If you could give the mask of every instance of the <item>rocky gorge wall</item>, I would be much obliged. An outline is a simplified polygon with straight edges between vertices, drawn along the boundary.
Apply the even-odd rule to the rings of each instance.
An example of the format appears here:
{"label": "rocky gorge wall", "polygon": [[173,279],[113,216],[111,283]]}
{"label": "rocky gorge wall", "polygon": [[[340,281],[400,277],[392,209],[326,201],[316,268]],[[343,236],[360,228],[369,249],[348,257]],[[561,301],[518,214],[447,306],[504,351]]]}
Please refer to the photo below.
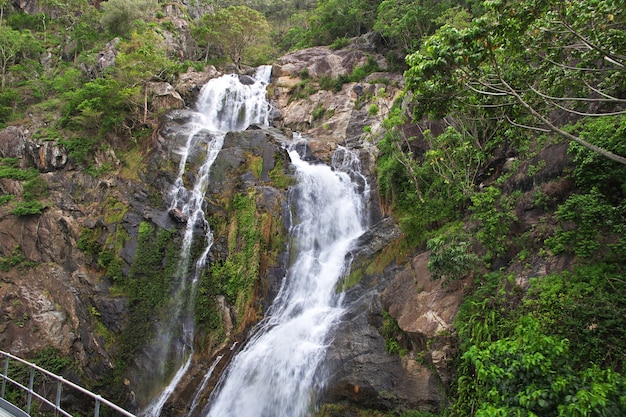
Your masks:
{"label": "rocky gorge wall", "polygon": [[[397,244],[402,234],[380,205],[374,169],[381,123],[402,87],[402,76],[388,72],[385,60],[366,37],[339,51],[320,46],[282,56],[273,67],[268,93],[274,107],[271,127],[229,135],[212,172],[212,181],[207,196],[207,210],[216,235],[210,263],[222,263],[245,243],[232,203],[236,194],[254,200],[254,217],[261,232],[262,251],[255,252],[259,278],[244,301],[211,294],[209,288],[199,296],[211,298],[220,323],[205,327],[196,337],[196,363],[165,410],[169,415],[183,415],[194,388],[216,355],[227,351],[234,341],[245,341],[245,331],[261,318],[285,269],[285,232],[288,226],[284,213],[290,175],[288,158],[281,145],[296,133],[307,137],[311,157],[326,161],[339,145],[357,151],[372,188],[369,204],[371,230],[360,239],[351,275],[345,284],[349,312],[339,326],[327,356],[327,386],[320,401],[385,410],[413,409],[436,410],[445,399],[445,387],[453,376],[450,365],[454,352],[452,324],[467,282],[444,288],[430,281],[425,253],[414,258]],[[148,363],[142,359],[150,354],[135,345],[133,352],[124,352],[124,334],[132,333],[132,313],[138,300],[120,285],[138,277],[136,270],[140,231],[145,223],[153,228],[155,240],[160,230],[166,231],[174,247],[180,240],[180,223],[168,213],[166,195],[175,177],[177,142],[172,127],[185,121],[185,107],[191,106],[191,97],[207,79],[220,74],[212,68],[203,73],[184,73],[176,85],[153,85],[150,90],[152,105],[167,113],[144,149],[130,155],[119,156],[112,150],[98,152],[95,160],[115,167],[111,172],[95,177],[73,163],[60,143],[33,138],[34,126],[12,126],[0,132],[0,157],[16,159],[22,169],[36,168],[45,183],[44,207],[40,214],[17,216],[11,204],[0,206],[0,257],[3,266],[0,275],[0,348],[25,357],[35,357],[45,348],[53,348],[51,355],[70,357],[75,365],[65,371],[68,376],[132,408],[139,406],[145,389],[141,381]],[[375,61],[378,70],[359,80],[324,85]],[[25,181],[13,178],[2,178],[0,184],[2,195],[23,196]],[[390,337],[408,350],[406,355],[389,354],[386,345]],[[383,329],[390,320],[398,325],[391,334]],[[121,363],[120,356],[131,356]],[[111,380],[120,384],[113,389]]]}

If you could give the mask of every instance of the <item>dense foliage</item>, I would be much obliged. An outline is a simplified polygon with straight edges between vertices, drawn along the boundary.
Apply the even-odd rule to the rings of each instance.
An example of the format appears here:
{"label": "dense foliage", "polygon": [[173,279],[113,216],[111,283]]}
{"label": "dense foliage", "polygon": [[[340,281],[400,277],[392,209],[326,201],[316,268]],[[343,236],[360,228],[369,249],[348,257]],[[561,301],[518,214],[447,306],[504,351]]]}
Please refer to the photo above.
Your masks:
{"label": "dense foliage", "polygon": [[[406,100],[387,121],[387,134],[380,144],[379,177],[383,194],[396,210],[409,237],[417,245],[431,250],[429,266],[435,279],[453,280],[473,275],[476,288],[463,304],[457,323],[460,348],[455,402],[445,413],[456,416],[568,416],[623,415],[626,411],[624,364],[624,282],[626,214],[624,107],[624,71],[626,20],[624,6],[611,1],[577,2],[494,0],[486,3],[470,23],[466,18],[468,11],[457,10],[432,36],[424,38],[418,50],[408,56]],[[551,161],[543,161],[537,156],[561,140],[568,141],[572,170],[555,174],[551,183],[543,184],[537,173],[549,171]],[[529,267],[554,255],[573,260],[567,270],[532,279],[528,288],[518,285],[519,264]],[[521,204],[529,199],[535,200],[523,209],[537,212],[541,222],[530,223],[519,217]],[[536,189],[519,189],[513,178],[531,177]],[[516,161],[504,172],[498,162],[503,156]]]}

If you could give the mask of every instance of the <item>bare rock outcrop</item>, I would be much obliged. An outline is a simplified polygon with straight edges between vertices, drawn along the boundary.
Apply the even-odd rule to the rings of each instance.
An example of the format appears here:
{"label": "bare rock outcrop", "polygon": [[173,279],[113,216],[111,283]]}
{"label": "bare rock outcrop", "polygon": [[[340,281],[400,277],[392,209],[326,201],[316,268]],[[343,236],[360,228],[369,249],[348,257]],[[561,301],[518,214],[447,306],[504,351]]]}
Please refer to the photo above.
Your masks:
{"label": "bare rock outcrop", "polygon": [[158,114],[162,114],[169,110],[182,108],[185,106],[185,102],[178,92],[169,83],[161,82],[152,82],[147,85],[148,90],[148,94],[150,97],[150,106],[152,111]]}
{"label": "bare rock outcrop", "polygon": [[10,126],[0,131],[0,156],[4,158],[17,158],[23,167],[27,167],[31,166],[36,168],[41,172],[50,172],[64,168],[68,162],[68,155],[64,147],[56,141],[46,141],[39,139],[34,139],[30,129],[22,126]]}
{"label": "bare rock outcrop", "polygon": [[464,292],[471,283],[469,278],[452,282],[446,286],[442,286],[441,280],[432,281],[430,273],[427,268],[429,251],[415,256],[405,268],[396,274],[381,294],[382,307],[395,319],[399,327],[410,339],[412,349],[423,352],[426,360],[434,365],[439,377],[447,386],[453,379],[449,365],[455,354],[454,342],[452,337],[455,333],[454,320],[464,297]]}
{"label": "bare rock outcrop", "polygon": [[[272,70],[272,100],[280,115],[277,125],[282,128],[297,131],[310,138],[309,143],[315,154],[324,160],[339,145],[351,144],[366,147],[368,143],[366,138],[375,137],[381,126],[382,121],[387,114],[403,83],[401,76],[385,72],[387,68],[385,58],[357,38],[348,47],[338,50],[333,50],[327,47],[315,47],[290,53],[278,59]],[[358,82],[347,82],[348,76],[358,67],[372,62],[374,60],[380,71],[370,75]],[[320,80],[347,80],[343,83],[339,82],[334,83],[332,88],[322,89]]]}
{"label": "bare rock outcrop", "polygon": [[323,399],[328,402],[342,402],[347,401],[362,407],[383,410],[421,409],[427,411],[436,411],[443,397],[439,387],[439,378],[429,367],[408,355],[402,358],[388,353],[386,349],[385,340],[379,332],[383,325],[382,309],[378,293],[370,291],[353,303],[336,330],[336,335],[329,349],[325,364],[330,374],[327,379],[329,382]]}

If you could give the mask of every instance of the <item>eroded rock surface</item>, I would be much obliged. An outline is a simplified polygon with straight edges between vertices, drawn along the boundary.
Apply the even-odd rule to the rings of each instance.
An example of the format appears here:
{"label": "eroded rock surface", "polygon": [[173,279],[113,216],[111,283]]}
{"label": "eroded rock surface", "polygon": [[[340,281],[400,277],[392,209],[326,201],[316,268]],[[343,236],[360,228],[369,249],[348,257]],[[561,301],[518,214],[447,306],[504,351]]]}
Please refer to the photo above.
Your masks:
{"label": "eroded rock surface", "polygon": [[[309,138],[309,145],[316,155],[323,159],[328,158],[338,145],[349,145],[363,148],[374,154],[375,150],[368,138],[375,137],[380,130],[382,121],[387,114],[403,83],[402,77],[386,72],[387,65],[384,57],[374,51],[370,44],[361,42],[359,38],[346,48],[332,51],[329,47],[316,47],[294,52],[279,58],[273,68],[272,90],[274,94],[271,98],[280,115],[276,123],[278,127],[298,132]],[[333,89],[321,89],[320,84],[321,79],[335,80],[339,77],[351,74],[357,67],[366,65],[370,61],[375,61],[380,71],[369,75],[360,81],[335,84]]]}

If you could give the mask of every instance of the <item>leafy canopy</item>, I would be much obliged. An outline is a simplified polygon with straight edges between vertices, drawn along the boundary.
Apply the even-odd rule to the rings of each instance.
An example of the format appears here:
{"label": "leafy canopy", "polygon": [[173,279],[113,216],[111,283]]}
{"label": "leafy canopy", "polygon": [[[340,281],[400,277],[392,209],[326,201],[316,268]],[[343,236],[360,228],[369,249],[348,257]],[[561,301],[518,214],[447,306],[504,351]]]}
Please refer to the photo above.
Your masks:
{"label": "leafy canopy", "polygon": [[564,2],[553,0],[523,1],[493,0],[485,3],[488,11],[480,18],[475,19],[470,27],[461,30],[446,24],[433,36],[426,40],[421,50],[406,57],[410,68],[406,73],[407,89],[413,93],[416,119],[426,114],[436,118],[478,107],[486,109],[515,126],[531,130],[552,131],[570,141],[576,142],[620,163],[626,163],[626,157],[606,150],[562,128],[568,118],[624,115],[625,100],[621,98],[626,84],[626,73],[622,70],[626,64],[626,17],[622,6],[611,0],[602,0],[591,2]]}
{"label": "leafy canopy", "polygon": [[201,18],[194,31],[194,35],[197,41],[207,45],[207,56],[211,46],[222,50],[238,67],[242,62],[253,60],[261,55],[263,49],[269,46],[270,25],[261,13],[246,6],[229,6],[229,7],[217,10],[214,14],[207,14]]}

